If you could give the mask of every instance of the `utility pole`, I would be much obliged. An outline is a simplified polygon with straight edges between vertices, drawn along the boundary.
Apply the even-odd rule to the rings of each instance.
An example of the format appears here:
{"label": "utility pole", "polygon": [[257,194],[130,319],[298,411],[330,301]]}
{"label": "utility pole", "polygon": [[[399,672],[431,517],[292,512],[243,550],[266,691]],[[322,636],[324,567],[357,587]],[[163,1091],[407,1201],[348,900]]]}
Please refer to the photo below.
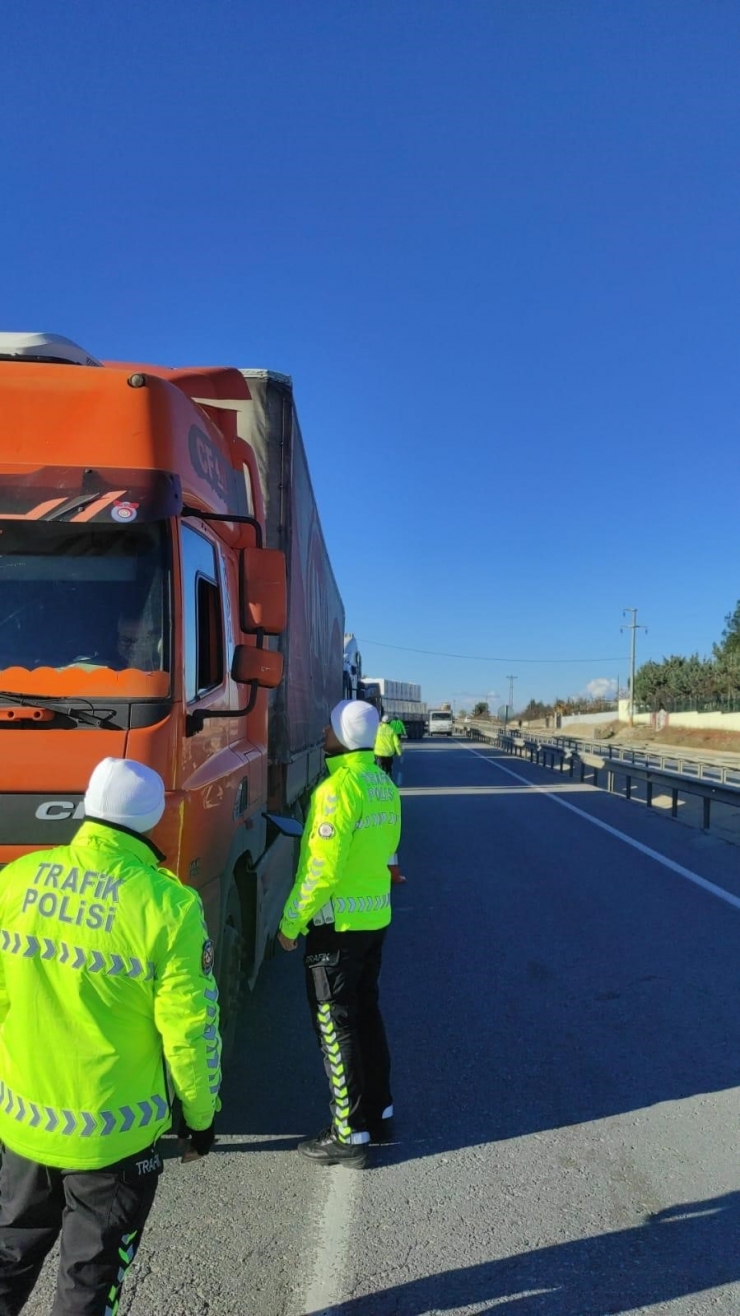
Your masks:
{"label": "utility pole", "polygon": [[631,635],[630,673],[629,696],[629,708],[628,719],[630,727],[634,725],[634,711],[635,701],[634,694],[636,651],[636,631],[642,628],[647,634],[647,627],[643,625],[638,625],[636,620],[638,608],[623,608],[623,615],[631,614],[632,618],[631,623],[626,623],[621,627],[621,631],[630,630]]}
{"label": "utility pole", "polygon": [[509,699],[507,707],[507,714],[505,720],[505,729],[508,722],[508,718],[509,712],[513,713],[513,683],[518,678],[514,675],[508,675],[506,679],[509,681]]}

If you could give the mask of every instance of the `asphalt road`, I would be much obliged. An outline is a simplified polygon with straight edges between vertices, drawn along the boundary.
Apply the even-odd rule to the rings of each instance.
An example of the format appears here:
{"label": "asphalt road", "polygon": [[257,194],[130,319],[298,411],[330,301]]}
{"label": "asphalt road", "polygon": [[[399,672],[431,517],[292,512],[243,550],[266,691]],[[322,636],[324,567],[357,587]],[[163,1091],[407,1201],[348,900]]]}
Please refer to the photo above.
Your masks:
{"label": "asphalt road", "polygon": [[[737,1166],[740,1064],[740,874],[735,847],[491,749],[453,741],[428,741],[407,748],[403,763],[405,887],[397,890],[381,986],[393,1055],[398,1142],[379,1150],[365,1172],[317,1169],[294,1154],[295,1141],[325,1123],[327,1094],[302,994],[302,967],[297,954],[268,963],[245,1011],[238,1062],[227,1080],[219,1146],[201,1165],[168,1164],[151,1222],[121,1306],[131,1316],[431,1316],[437,1313],[509,1313],[513,1316],[740,1315],[740,1190]],[[49,1276],[26,1312],[49,1312]]]}

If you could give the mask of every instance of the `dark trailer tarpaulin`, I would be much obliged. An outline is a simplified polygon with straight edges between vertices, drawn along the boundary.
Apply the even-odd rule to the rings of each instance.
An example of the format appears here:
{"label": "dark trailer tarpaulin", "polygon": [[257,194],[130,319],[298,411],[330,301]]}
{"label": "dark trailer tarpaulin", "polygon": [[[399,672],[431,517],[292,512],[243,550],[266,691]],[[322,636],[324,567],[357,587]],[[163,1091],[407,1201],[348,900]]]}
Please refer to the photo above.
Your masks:
{"label": "dark trailer tarpaulin", "polygon": [[247,438],[257,457],[266,515],[267,546],[286,552],[288,576],[288,628],[276,643],[285,660],[285,678],[271,697],[269,729],[269,757],[272,776],[270,795],[284,791],[288,800],[294,799],[316,775],[317,760],[331,708],[342,696],[344,609],[328,555],[313,490],[290,377],[266,371],[242,370],[253,400],[246,410]]}

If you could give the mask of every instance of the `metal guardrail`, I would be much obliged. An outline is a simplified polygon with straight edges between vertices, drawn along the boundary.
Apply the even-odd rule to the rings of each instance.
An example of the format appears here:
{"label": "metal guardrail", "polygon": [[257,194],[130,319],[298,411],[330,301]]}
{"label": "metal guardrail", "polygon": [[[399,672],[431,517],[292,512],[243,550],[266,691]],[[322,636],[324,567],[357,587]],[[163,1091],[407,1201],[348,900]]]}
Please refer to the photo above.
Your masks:
{"label": "metal guardrail", "polygon": [[[718,763],[707,760],[692,759],[680,753],[662,754],[656,752],[638,750],[608,741],[580,739],[563,735],[545,736],[535,733],[527,733],[525,739],[543,744],[550,744],[574,750],[579,753],[586,752],[647,768],[651,768],[687,776],[695,779],[740,787],[740,766]],[[492,728],[488,736],[477,727],[482,739],[489,739],[500,732]],[[465,734],[466,730],[464,726],[461,731]]]}
{"label": "metal guardrail", "polygon": [[[609,793],[622,793],[616,790],[616,777],[625,777],[625,798],[631,800],[633,781],[645,782],[647,807],[652,807],[655,786],[671,792],[671,817],[678,817],[679,795],[693,795],[702,798],[702,830],[708,831],[710,827],[712,802],[740,808],[740,789],[730,784],[694,778],[687,774],[635,762],[622,756],[610,755],[605,751],[618,747],[576,740],[567,745],[568,737],[558,737],[546,742],[539,738],[505,735],[499,731],[483,732],[478,728],[468,727],[464,730],[465,737],[497,745],[506,752],[564,773],[584,783],[590,773],[591,784],[605,788]],[[590,752],[592,745],[600,752]]]}

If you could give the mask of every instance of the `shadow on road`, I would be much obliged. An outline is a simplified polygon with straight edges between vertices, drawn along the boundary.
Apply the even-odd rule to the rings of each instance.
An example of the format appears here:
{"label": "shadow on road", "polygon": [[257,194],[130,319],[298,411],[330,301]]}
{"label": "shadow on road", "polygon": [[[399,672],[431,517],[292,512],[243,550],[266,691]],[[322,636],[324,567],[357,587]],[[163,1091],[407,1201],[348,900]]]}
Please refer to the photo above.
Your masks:
{"label": "shadow on road", "polygon": [[740,1193],[733,1193],[713,1199],[680,1205],[653,1216],[638,1227],[558,1245],[500,1260],[425,1277],[327,1308],[321,1316],[418,1316],[454,1312],[476,1304],[476,1316],[504,1316],[614,1316],[736,1283],[740,1278]]}

